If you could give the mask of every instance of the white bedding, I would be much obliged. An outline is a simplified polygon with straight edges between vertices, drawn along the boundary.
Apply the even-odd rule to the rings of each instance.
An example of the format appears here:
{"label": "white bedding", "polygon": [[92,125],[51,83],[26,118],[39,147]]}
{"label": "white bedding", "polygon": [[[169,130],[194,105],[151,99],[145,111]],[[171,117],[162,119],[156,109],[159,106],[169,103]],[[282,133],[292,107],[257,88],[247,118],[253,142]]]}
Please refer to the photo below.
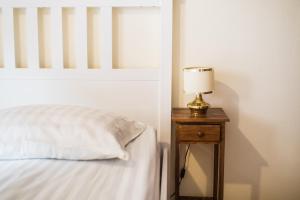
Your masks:
{"label": "white bedding", "polygon": [[124,147],[146,129],[146,125],[119,115],[92,108],[72,105],[28,105],[26,106],[18,106],[0,110],[0,159],[10,159],[14,160],[19,159],[31,159],[44,158],[75,160],[87,160],[117,158],[128,160],[128,154]]}
{"label": "white bedding", "polygon": [[131,156],[128,161],[118,159],[97,161],[80,161],[60,160],[40,159],[0,161],[0,199],[5,200],[94,200],[154,200],[159,198],[159,154],[155,131],[151,127],[147,127],[147,129],[134,141],[126,147]]}

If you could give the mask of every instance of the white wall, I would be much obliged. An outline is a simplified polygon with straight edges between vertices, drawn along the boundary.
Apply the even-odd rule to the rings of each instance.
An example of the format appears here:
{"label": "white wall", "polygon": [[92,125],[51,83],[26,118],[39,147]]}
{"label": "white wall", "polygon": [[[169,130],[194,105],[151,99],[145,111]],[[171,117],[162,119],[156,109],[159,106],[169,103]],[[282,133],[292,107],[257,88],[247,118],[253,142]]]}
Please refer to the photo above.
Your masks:
{"label": "white wall", "polygon": [[[216,76],[216,89],[215,94],[204,96],[213,106],[220,106],[224,108],[231,120],[226,128],[225,200],[286,200],[300,199],[300,175],[298,171],[300,164],[300,158],[298,154],[300,150],[300,54],[300,0],[229,0],[225,1],[213,0],[174,0],[174,45],[173,106],[184,106],[193,97],[184,95],[182,91],[182,67],[192,65],[208,65],[215,68]],[[119,43],[113,43],[117,54],[113,62],[119,67],[138,66],[153,67],[159,63],[159,28],[156,23],[159,18],[159,13],[153,8],[142,13],[136,10],[118,11],[114,13],[114,27],[120,32],[113,36]],[[192,147],[187,176],[182,183],[182,192],[186,194],[211,194],[211,146],[205,145]],[[94,10],[89,10],[89,17],[95,21],[89,23],[89,33],[97,44],[99,31],[93,25],[100,21],[98,12]],[[51,67],[49,51],[44,49],[45,53],[41,54],[41,65]],[[74,61],[72,52],[65,48],[65,54],[68,58],[65,62],[66,66],[71,66]],[[89,62],[91,67],[99,67],[100,58],[90,55]],[[39,12],[43,24],[49,20],[49,13],[46,9]],[[26,60],[23,56],[26,52],[23,42],[21,48],[22,55],[18,63],[22,66],[26,66]],[[71,23],[73,19],[72,11],[65,11],[64,23]],[[90,43],[89,50],[90,54],[97,54],[100,49]],[[0,66],[3,65],[3,51],[0,38]],[[15,13],[21,21],[24,14],[22,10]],[[48,37],[46,27],[42,27],[39,31]],[[45,39],[43,46],[48,47],[51,43]],[[25,29],[22,22],[18,28]],[[138,23],[142,27],[136,28]],[[73,25],[68,25],[70,30]],[[68,35],[73,32],[68,30]]]}
{"label": "white wall", "polygon": [[[211,0],[180,0],[175,3],[175,31],[173,101],[173,106],[184,106],[192,98],[183,95],[181,67],[196,64],[215,67],[216,76],[216,89],[215,94],[204,96],[212,105],[224,107],[231,120],[227,127],[226,134],[225,187],[225,200],[284,200],[295,200],[300,199],[300,176],[298,172],[300,164],[300,56],[300,1],[296,0],[229,0],[225,1]],[[192,147],[192,153],[189,164],[190,172],[182,183],[183,193],[193,194],[212,193],[205,184],[199,185],[211,176],[211,159],[207,157],[205,153],[211,153],[211,149],[207,146]],[[203,181],[196,181],[197,176],[201,176]]]}

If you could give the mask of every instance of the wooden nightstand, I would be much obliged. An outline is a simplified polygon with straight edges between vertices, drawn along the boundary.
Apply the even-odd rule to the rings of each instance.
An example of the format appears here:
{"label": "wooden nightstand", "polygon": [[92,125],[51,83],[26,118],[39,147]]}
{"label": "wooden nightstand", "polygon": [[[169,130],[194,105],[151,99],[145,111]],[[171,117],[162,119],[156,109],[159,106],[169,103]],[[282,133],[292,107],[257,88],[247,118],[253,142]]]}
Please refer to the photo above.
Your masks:
{"label": "wooden nightstand", "polygon": [[[175,159],[175,199],[200,199],[223,200],[224,174],[224,159],[225,137],[225,122],[229,122],[229,120],[222,108],[212,108],[208,109],[207,114],[202,116],[194,117],[190,115],[190,110],[186,108],[174,108],[172,111],[172,122],[175,129],[176,144]],[[209,143],[214,145],[214,169],[213,192],[213,197],[192,197],[180,196],[179,191],[179,147],[180,143],[185,144]]]}

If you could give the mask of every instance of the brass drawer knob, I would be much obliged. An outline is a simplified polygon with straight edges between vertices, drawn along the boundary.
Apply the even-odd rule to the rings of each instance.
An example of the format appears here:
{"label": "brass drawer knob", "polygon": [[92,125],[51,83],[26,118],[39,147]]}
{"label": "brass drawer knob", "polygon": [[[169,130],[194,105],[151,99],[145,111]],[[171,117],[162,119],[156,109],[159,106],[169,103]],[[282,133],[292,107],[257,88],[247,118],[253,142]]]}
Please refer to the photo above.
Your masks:
{"label": "brass drawer knob", "polygon": [[198,131],[197,134],[199,137],[203,137],[205,135],[204,132]]}

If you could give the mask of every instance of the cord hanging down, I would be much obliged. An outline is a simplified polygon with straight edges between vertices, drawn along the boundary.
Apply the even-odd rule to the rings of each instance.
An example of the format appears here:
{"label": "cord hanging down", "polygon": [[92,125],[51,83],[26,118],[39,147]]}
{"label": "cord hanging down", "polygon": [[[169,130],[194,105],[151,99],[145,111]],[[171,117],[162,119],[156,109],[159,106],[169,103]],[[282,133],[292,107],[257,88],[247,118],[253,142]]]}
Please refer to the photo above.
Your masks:
{"label": "cord hanging down", "polygon": [[182,169],[180,171],[180,176],[179,185],[180,185],[182,180],[185,176],[186,169],[187,165],[187,158],[190,148],[190,144],[189,144],[185,154],[184,163]]}
{"label": "cord hanging down", "polygon": [[[190,150],[190,144],[189,144],[187,149],[185,153],[184,163],[183,167],[180,171],[180,177],[179,184],[180,186],[181,182],[185,175],[187,164],[187,157]],[[170,196],[171,199],[174,195],[175,197],[175,192]]]}

